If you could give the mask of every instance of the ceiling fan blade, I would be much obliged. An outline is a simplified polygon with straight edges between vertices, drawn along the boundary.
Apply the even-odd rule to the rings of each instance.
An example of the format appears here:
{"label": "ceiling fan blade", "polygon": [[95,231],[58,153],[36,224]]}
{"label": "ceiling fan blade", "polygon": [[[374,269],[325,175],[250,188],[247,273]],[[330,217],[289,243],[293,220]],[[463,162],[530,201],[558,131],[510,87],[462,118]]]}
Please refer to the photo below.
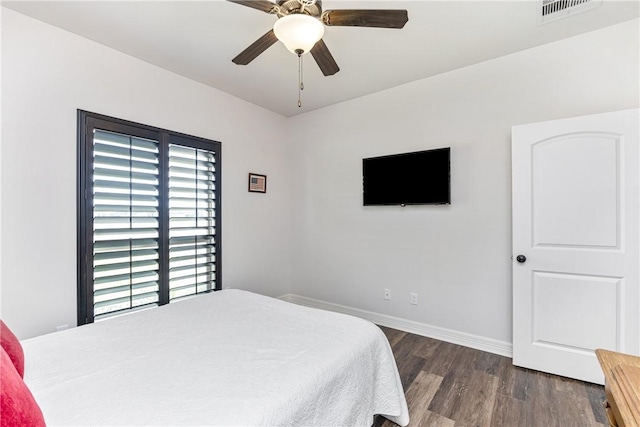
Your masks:
{"label": "ceiling fan blade", "polygon": [[273,13],[276,6],[275,4],[267,0],[229,0],[227,1],[256,9],[268,13]]}
{"label": "ceiling fan blade", "polygon": [[326,45],[321,38],[314,46],[310,51],[310,52],[318,65],[324,76],[328,76],[332,75],[336,73],[340,70],[332,55],[328,49]]}
{"label": "ceiling fan blade", "polygon": [[406,10],[331,10],[323,12],[322,21],[328,26],[348,26],[367,27],[394,28],[398,29],[403,28],[408,20],[408,14]]}
{"label": "ceiling fan blade", "polygon": [[236,64],[241,65],[247,65],[277,41],[277,39],[272,29],[269,31],[253,43],[243,51],[231,60]]}

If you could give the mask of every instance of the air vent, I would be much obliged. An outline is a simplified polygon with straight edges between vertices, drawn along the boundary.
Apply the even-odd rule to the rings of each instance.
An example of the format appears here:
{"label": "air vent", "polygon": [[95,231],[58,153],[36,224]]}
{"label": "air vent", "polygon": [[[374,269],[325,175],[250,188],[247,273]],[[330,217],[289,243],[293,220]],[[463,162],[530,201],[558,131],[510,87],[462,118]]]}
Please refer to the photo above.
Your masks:
{"label": "air vent", "polygon": [[555,20],[571,16],[575,14],[587,11],[598,7],[602,4],[602,0],[541,0],[541,14],[539,17],[539,23],[542,24]]}

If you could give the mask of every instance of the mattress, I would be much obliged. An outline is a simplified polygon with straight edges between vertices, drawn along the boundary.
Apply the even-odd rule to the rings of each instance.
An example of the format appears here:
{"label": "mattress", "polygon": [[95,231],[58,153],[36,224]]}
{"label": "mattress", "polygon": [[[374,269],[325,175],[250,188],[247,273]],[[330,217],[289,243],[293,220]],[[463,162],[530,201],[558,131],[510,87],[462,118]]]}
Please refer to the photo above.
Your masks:
{"label": "mattress", "polygon": [[378,327],[362,319],[305,307],[244,291],[230,289],[200,296],[154,309],[125,315],[104,321],[22,341],[25,357],[25,380],[41,408],[48,425],[134,425],[371,426],[374,414],[380,414],[403,426],[408,424],[409,419],[405,397],[393,356],[387,339]]}

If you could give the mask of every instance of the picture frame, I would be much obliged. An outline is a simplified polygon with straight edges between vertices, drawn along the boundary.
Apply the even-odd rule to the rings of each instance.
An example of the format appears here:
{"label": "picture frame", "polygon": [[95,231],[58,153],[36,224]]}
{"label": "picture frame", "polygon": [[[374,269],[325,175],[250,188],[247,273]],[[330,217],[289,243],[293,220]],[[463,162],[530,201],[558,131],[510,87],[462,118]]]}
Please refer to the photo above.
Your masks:
{"label": "picture frame", "polygon": [[266,193],[266,188],[267,176],[265,175],[253,173],[248,173],[248,192]]}

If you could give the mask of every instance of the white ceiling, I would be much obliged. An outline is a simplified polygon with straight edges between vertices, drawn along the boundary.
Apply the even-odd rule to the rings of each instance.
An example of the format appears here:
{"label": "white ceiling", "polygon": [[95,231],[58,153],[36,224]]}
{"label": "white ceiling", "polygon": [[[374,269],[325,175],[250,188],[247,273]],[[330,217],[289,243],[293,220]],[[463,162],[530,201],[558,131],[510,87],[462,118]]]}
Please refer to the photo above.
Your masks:
{"label": "white ceiling", "polygon": [[598,8],[542,25],[537,21],[542,0],[481,1],[323,0],[323,9],[408,9],[409,21],[403,30],[345,27],[326,27],[324,39],[341,69],[335,76],[324,77],[310,55],[304,55],[304,77],[303,108],[297,107],[297,58],[278,42],[247,66],[234,65],[230,60],[271,28],[277,17],[222,0],[207,1],[2,1],[3,6],[67,30],[286,116],[295,115],[522,50],[639,17],[639,2],[606,0]]}

